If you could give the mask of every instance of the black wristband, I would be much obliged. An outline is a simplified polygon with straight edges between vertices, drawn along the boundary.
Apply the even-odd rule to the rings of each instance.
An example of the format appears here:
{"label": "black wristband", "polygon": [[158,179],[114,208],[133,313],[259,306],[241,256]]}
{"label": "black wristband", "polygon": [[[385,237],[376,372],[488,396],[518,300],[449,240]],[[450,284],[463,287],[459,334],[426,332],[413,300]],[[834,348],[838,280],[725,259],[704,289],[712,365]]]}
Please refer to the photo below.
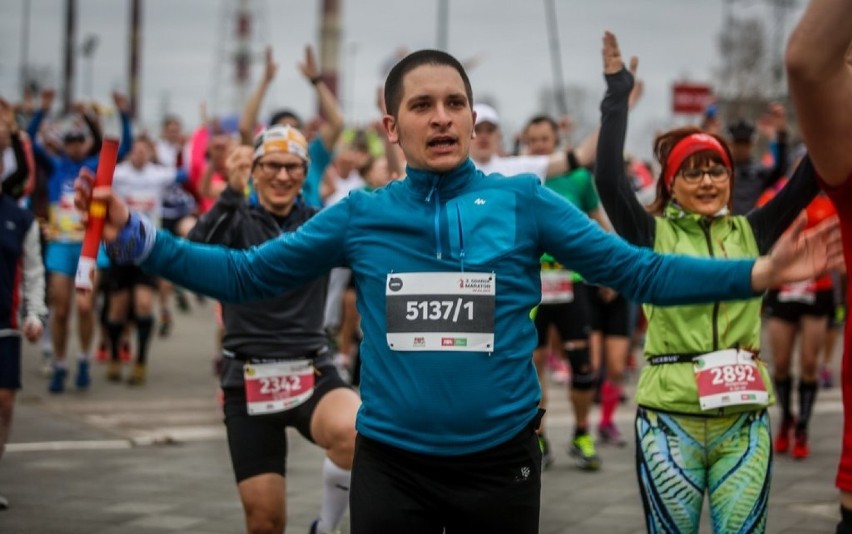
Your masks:
{"label": "black wristband", "polygon": [[581,167],[579,163],[573,150],[568,150],[566,153],[566,158],[569,172],[573,171]]}
{"label": "black wristband", "polygon": [[320,82],[324,80],[323,79],[322,76],[318,76],[310,78],[310,83],[315,86]]}

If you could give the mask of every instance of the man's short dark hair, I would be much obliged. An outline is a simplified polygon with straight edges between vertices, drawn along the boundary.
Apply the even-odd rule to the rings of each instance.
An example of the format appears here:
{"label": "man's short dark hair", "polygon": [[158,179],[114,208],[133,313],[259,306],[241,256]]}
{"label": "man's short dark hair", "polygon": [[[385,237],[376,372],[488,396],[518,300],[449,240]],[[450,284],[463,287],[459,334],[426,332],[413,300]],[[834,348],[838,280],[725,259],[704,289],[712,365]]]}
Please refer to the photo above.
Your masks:
{"label": "man's short dark hair", "polygon": [[537,124],[543,123],[547,123],[552,129],[554,133],[558,139],[559,131],[559,125],[553,118],[548,115],[541,114],[534,116],[529,120],[525,129]]}
{"label": "man's short dark hair", "polygon": [[384,88],[385,101],[388,114],[397,117],[403,94],[403,79],[407,73],[423,65],[446,66],[453,68],[460,74],[465,86],[465,90],[470,106],[474,104],[471,84],[462,64],[450,54],[438,50],[426,49],[414,52],[402,59],[392,68],[387,77]]}
{"label": "man's short dark hair", "polygon": [[181,119],[177,115],[171,114],[166,114],[162,120],[161,125],[164,128],[168,126],[169,124],[174,123],[181,125]]}
{"label": "man's short dark hair", "polygon": [[545,114],[539,114],[541,115],[536,115],[531,118],[524,129],[524,136],[531,126],[544,123],[549,125],[553,132],[557,146],[560,144],[560,131],[558,123],[550,116]]}
{"label": "man's short dark hair", "polygon": [[290,110],[284,110],[280,110],[272,114],[268,123],[269,127],[282,123],[280,122],[286,119],[292,119],[296,124],[296,129],[301,130],[303,124],[300,117],[294,112]]}
{"label": "man's short dark hair", "polygon": [[745,119],[739,119],[728,126],[728,134],[734,142],[743,143],[752,142],[754,139],[755,127],[751,122]]}

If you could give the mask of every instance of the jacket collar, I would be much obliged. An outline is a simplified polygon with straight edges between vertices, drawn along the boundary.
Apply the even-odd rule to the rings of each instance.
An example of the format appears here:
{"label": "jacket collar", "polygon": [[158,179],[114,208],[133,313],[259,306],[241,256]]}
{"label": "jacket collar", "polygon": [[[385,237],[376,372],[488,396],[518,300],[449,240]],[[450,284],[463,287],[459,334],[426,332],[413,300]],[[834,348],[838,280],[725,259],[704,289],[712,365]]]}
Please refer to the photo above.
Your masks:
{"label": "jacket collar", "polygon": [[664,217],[671,220],[690,220],[699,223],[706,219],[709,223],[718,219],[723,218],[730,214],[727,207],[723,207],[721,210],[711,217],[707,217],[696,213],[686,212],[680,205],[673,201],[670,201],[667,205],[663,213]]}
{"label": "jacket collar", "polygon": [[468,158],[455,168],[445,173],[438,173],[406,166],[406,181],[414,191],[429,198],[434,191],[438,191],[441,198],[450,198],[455,196],[469,184],[477,172],[472,159]]}

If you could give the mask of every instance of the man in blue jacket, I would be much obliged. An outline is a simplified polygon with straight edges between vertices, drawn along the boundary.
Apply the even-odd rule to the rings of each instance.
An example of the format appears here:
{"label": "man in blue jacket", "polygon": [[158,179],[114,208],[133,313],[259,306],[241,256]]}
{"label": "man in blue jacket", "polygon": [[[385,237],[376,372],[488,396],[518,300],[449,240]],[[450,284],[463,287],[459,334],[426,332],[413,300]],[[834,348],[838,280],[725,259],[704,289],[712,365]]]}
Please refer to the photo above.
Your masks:
{"label": "man in blue jacket", "polygon": [[[462,65],[448,53],[426,50],[411,54],[393,67],[384,86],[388,112],[383,120],[391,142],[399,143],[407,159],[407,177],[375,192],[358,192],[320,213],[298,229],[252,249],[239,251],[188,243],[153,229],[102,188],[91,195],[109,203],[105,238],[116,261],[132,261],[183,286],[231,302],[271,297],[308,281],[339,265],[353,269],[363,330],[361,403],[350,499],[352,534],[384,532],[431,533],[466,531],[520,533],[538,533],[541,455],[535,432],[539,419],[540,389],[531,356],[537,342],[529,312],[540,300],[539,256],[545,251],[592,283],[612,287],[633,301],[672,304],[747,298],[779,282],[808,276],[840,261],[837,226],[800,236],[801,225],[769,256],[756,260],[724,261],[662,256],[632,246],[601,230],[582,213],[530,176],[506,177],[477,171],[468,156],[475,118],[471,86]],[[79,180],[77,205],[86,209],[89,181]]]}

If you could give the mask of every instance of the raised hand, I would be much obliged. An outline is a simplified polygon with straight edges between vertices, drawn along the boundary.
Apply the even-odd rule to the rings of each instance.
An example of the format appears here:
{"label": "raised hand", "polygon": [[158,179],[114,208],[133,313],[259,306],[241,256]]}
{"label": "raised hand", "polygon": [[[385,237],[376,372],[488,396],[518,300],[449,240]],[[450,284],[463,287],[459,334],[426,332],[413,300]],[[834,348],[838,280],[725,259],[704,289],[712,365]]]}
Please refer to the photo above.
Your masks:
{"label": "raised hand", "polygon": [[235,191],[240,193],[244,192],[251,174],[253,155],[253,151],[251,147],[244,145],[240,145],[233,148],[228,156],[225,164],[228,182],[229,187]]}
{"label": "raised hand", "polygon": [[644,94],[644,84],[643,80],[637,78],[637,74],[639,61],[638,57],[632,55],[629,65],[629,69],[634,79],[634,85],[628,99],[628,108],[632,110]]}
{"label": "raised hand", "polygon": [[5,124],[10,131],[14,133],[18,130],[14,107],[9,102],[4,99],[0,98],[0,124]]}
{"label": "raised hand", "polygon": [[[606,31],[603,38],[603,47],[602,51],[605,76],[619,73],[624,67],[624,63],[616,37],[613,33]],[[631,56],[628,69],[633,78],[634,83],[628,99],[628,105],[629,109],[633,109],[640,99],[644,92],[644,83],[637,79],[637,74],[639,61],[637,56]]]}
{"label": "raised hand", "polygon": [[113,194],[111,187],[93,187],[95,177],[93,173],[84,167],[74,184],[75,195],[74,200],[76,209],[81,212],[81,218],[85,224],[88,219],[89,210],[92,200],[102,200],[107,209],[103,232],[103,241],[108,242],[113,241],[129,219],[129,211],[125,203]]}
{"label": "raised hand", "polygon": [[841,235],[837,218],[828,219],[809,231],[804,231],[807,221],[806,215],[802,213],[776,243],[769,256],[772,269],[769,287],[777,287],[783,284],[800,281],[816,277],[831,269],[842,268],[843,262]]}
{"label": "raised hand", "polygon": [[277,63],[274,60],[272,47],[266,47],[265,52],[265,64],[263,76],[263,81],[268,84],[272,82],[276,75],[278,67]]}
{"label": "raised hand", "polygon": [[568,139],[571,135],[575,129],[575,123],[572,117],[568,114],[560,116],[557,122],[561,135],[564,139]]}
{"label": "raised hand", "polygon": [[55,89],[49,88],[43,90],[40,95],[41,103],[41,110],[46,112],[50,110],[56,95]]}
{"label": "raised hand", "polygon": [[603,57],[604,72],[606,75],[617,74],[624,66],[624,64],[616,37],[613,33],[606,31],[603,37],[603,47],[602,51]]}
{"label": "raised hand", "polygon": [[130,113],[130,102],[128,98],[122,93],[117,91],[112,94],[114,104],[119,111],[123,113]]}
{"label": "raised hand", "polygon": [[321,76],[314,56],[313,48],[308,44],[305,48],[305,55],[304,62],[299,64],[299,68],[301,72],[307,80],[311,81]]}

